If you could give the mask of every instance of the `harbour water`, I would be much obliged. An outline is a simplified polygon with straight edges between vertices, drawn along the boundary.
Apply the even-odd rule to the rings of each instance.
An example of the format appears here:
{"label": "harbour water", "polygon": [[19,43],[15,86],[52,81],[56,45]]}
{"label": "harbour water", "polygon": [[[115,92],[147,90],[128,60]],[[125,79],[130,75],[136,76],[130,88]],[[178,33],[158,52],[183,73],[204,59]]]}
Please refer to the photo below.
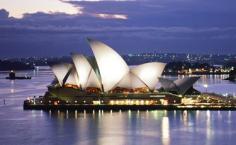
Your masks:
{"label": "harbour water", "polygon": [[[109,111],[107,112],[101,111],[89,113],[90,112],[79,112],[57,111],[53,112],[35,111],[24,111],[22,105],[24,100],[29,96],[36,96],[43,95],[53,78],[53,75],[49,68],[40,67],[38,71],[23,71],[16,74],[23,75],[27,74],[33,77],[31,80],[17,80],[13,81],[4,79],[8,74],[8,72],[0,72],[0,129],[1,133],[0,138],[0,145],[141,145],[150,145],[154,144],[167,145],[197,145],[201,144],[212,145],[228,145],[236,142],[236,111],[123,111],[115,112]],[[228,94],[236,95],[236,84],[228,81],[223,80],[228,75],[207,75],[202,77],[194,86],[197,90],[224,94]],[[202,87],[205,83],[209,86],[206,88]]]}

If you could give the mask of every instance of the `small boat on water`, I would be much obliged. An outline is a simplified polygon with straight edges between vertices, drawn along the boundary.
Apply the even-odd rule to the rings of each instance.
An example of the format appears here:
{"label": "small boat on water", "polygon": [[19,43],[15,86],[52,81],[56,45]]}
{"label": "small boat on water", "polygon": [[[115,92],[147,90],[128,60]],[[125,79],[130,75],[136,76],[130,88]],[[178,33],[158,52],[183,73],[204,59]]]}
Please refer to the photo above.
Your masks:
{"label": "small boat on water", "polygon": [[9,74],[9,76],[5,78],[8,79],[13,80],[18,79],[22,79],[20,80],[25,79],[31,79],[31,77],[29,76],[24,75],[26,76],[16,76],[14,71],[12,70]]}

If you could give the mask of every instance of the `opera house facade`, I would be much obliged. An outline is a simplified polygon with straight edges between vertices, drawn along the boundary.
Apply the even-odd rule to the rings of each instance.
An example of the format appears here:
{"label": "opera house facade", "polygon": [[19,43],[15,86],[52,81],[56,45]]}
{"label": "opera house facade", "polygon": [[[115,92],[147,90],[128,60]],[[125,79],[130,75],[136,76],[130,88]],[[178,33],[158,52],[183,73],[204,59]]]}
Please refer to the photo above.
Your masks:
{"label": "opera house facade", "polygon": [[[99,41],[88,38],[88,42],[95,57],[89,57],[79,54],[71,54],[72,60],[72,64],[66,63],[58,64],[51,66],[53,72],[56,78],[48,88],[47,96],[51,98],[56,98],[62,102],[68,103],[72,102],[80,104],[112,104],[120,105],[118,104],[134,105],[165,104],[176,103],[180,101],[180,96],[194,92],[193,94],[197,94],[198,91],[193,91],[193,85],[200,77],[190,77],[173,81],[161,77],[166,64],[158,62],[152,62],[130,67],[127,64],[121,56],[109,46]],[[157,89],[157,84],[161,84],[161,89]]]}

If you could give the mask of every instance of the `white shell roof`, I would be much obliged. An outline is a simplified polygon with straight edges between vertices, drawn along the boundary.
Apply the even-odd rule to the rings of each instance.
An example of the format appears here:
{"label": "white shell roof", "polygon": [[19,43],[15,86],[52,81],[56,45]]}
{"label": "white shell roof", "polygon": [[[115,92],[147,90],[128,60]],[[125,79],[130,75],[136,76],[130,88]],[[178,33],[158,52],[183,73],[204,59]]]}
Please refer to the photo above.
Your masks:
{"label": "white shell roof", "polygon": [[176,86],[177,87],[175,83],[174,84],[174,80],[170,80],[165,78],[159,78],[159,82],[161,83],[161,87],[165,89],[168,89],[171,90],[169,89],[176,90]]}
{"label": "white shell roof", "polygon": [[129,73],[125,75],[122,79],[116,86],[117,87],[125,88],[130,89],[140,88],[147,87],[138,77],[131,72],[129,72]]}
{"label": "white shell roof", "polygon": [[91,47],[97,62],[99,69],[101,77],[101,79],[104,91],[106,92],[110,90],[115,87],[115,86],[129,71],[129,67],[119,54],[110,47],[105,44],[101,42],[96,40],[88,39],[90,47]]}
{"label": "white shell roof", "polygon": [[72,58],[75,68],[77,72],[78,78],[78,83],[79,85],[77,86],[82,87],[82,89],[86,88],[86,86],[90,73],[90,72],[92,69],[91,65],[89,63],[86,58],[82,55],[78,54],[72,54]]}
{"label": "white shell roof", "polygon": [[[119,87],[132,89],[137,88],[147,87],[151,90],[154,90],[157,84],[166,64],[157,62],[145,63],[132,68],[129,68],[128,66],[121,56],[115,51],[112,48],[101,42],[96,40],[88,39],[89,44],[92,49],[93,53],[94,53],[95,59],[87,59],[85,56],[77,54],[72,54],[73,65],[65,63],[52,66],[52,70],[61,86],[65,83],[66,84],[73,84],[84,89],[88,87],[92,87],[103,88],[103,91],[107,92],[111,90],[116,87]],[[177,82],[176,83],[182,86],[186,82]],[[94,72],[95,68],[97,73]]]}
{"label": "white shell roof", "polygon": [[91,69],[89,77],[86,84],[86,87],[91,87],[100,88],[101,90],[101,84],[94,70],[92,69]]}
{"label": "white shell roof", "polygon": [[79,85],[79,77],[78,77],[76,69],[73,67],[69,75],[66,79],[65,84]]}
{"label": "white shell roof", "polygon": [[152,63],[147,63],[139,65],[131,69],[131,72],[137,76],[147,85],[150,90],[154,90],[158,82],[158,78],[161,76],[166,64],[164,63],[154,62],[150,62]]}
{"label": "white shell roof", "polygon": [[182,79],[178,79],[174,81],[174,82],[179,89],[179,93],[182,94],[186,92],[189,88],[193,86],[193,84],[201,77],[188,77],[190,78],[186,77]]}
{"label": "white shell roof", "polygon": [[187,90],[193,86],[193,84],[201,77],[186,77],[182,79],[179,79],[175,80],[175,81],[163,78],[161,78],[159,79],[162,86],[165,90],[170,91],[175,91],[181,94],[184,94]]}
{"label": "white shell roof", "polygon": [[58,81],[61,86],[63,85],[63,79],[64,79],[66,75],[72,67],[72,65],[67,63],[64,63],[60,64],[54,65],[50,68],[52,68],[52,70]]}

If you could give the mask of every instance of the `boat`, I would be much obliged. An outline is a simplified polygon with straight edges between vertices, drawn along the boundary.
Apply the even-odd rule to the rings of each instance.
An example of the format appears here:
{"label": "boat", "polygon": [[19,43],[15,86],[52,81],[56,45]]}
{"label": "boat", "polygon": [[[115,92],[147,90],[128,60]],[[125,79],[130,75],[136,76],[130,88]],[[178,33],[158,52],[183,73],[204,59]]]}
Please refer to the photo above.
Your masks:
{"label": "boat", "polygon": [[26,79],[31,79],[31,77],[29,76],[24,75],[26,76],[16,76],[14,71],[12,69],[11,72],[10,72],[8,77],[5,78],[11,80],[21,79],[19,80]]}

